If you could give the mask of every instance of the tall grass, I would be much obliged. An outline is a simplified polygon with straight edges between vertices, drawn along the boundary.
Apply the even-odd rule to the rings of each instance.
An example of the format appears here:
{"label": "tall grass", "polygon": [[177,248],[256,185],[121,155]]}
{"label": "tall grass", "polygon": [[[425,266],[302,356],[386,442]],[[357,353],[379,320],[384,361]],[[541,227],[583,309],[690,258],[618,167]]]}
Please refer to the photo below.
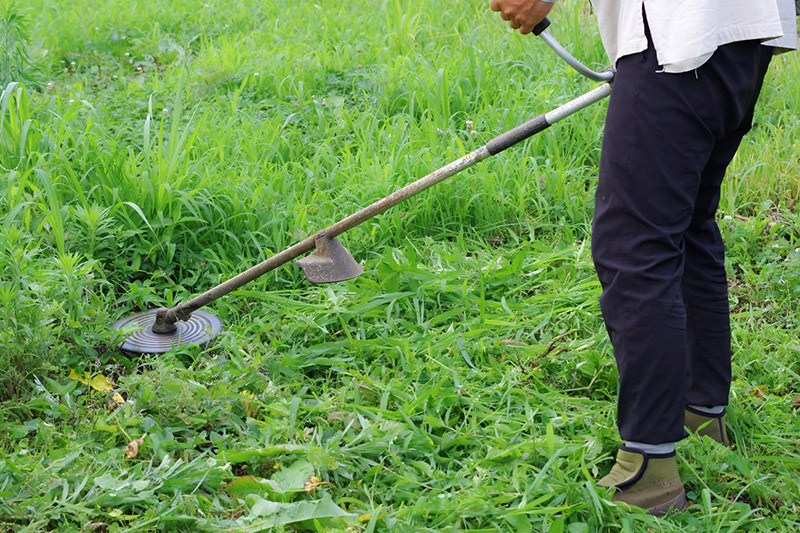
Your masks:
{"label": "tall grass", "polygon": [[38,71],[31,49],[31,38],[28,28],[26,13],[28,10],[23,8],[21,4],[15,0],[4,0],[0,4],[0,87],[13,82],[27,82],[33,85],[38,83]]}
{"label": "tall grass", "polygon": [[[155,358],[121,353],[107,326],[121,315],[187,299],[482,144],[490,138],[593,87],[552,56],[542,44],[506,29],[482,0],[436,4],[410,0],[138,3],[30,2],[26,33],[49,51],[41,67],[49,85],[7,84],[0,98],[0,347],[1,376],[0,529],[19,531],[102,529],[110,531],[162,530],[555,531],[794,531],[797,527],[796,419],[798,271],[797,164],[798,55],[775,58],[754,126],[731,168],[721,202],[732,292],[735,358],[731,432],[736,450],[721,450],[695,437],[680,444],[681,473],[690,491],[690,513],[659,520],[609,504],[592,484],[610,465],[618,440],[615,427],[616,370],[597,305],[598,290],[589,255],[589,227],[605,106],[601,103],[340,237],[367,272],[345,285],[309,287],[292,264],[276,271],[210,306],[225,322],[225,331],[207,348],[184,347]],[[607,63],[586,3],[563,2],[555,9],[553,33],[596,69]],[[68,377],[71,371],[110,378],[115,391],[105,393]],[[127,444],[141,438],[136,458],[125,458]]]}

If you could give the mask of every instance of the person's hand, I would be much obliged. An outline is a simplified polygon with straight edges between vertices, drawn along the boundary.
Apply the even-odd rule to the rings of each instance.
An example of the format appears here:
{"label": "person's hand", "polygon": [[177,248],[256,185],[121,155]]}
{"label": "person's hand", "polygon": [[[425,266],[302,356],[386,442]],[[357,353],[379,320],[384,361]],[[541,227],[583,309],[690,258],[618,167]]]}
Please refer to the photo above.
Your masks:
{"label": "person's hand", "polygon": [[502,19],[508,21],[511,28],[519,30],[521,34],[527,34],[531,32],[536,25],[546,17],[553,7],[553,3],[540,0],[491,0],[490,8],[494,11],[500,12]]}

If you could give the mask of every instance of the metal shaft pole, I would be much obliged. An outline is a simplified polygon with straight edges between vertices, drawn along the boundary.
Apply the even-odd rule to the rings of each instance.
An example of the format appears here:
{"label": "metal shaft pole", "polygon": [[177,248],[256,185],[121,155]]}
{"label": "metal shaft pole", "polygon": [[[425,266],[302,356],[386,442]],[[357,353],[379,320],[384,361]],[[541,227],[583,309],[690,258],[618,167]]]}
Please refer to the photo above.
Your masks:
{"label": "metal shaft pole", "polygon": [[323,235],[331,239],[347,231],[379,214],[475,164],[512,146],[547,128],[556,122],[608,96],[611,91],[611,83],[606,83],[547,113],[538,116],[490,140],[487,144],[404,187],[384,198],[337,222],[315,234],[190,300],[170,308],[158,308],[153,330],[158,333],[169,333],[175,331],[177,319],[188,320],[192,312],[254,280],[272,270],[314,249],[318,237]]}

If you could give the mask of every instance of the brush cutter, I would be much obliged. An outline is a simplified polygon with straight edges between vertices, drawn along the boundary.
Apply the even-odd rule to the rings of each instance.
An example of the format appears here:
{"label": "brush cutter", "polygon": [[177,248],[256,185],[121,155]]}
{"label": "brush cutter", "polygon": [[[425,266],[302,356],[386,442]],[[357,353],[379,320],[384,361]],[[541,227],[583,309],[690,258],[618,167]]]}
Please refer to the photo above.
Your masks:
{"label": "brush cutter", "polygon": [[222,322],[217,316],[200,308],[288,262],[314,250],[310,255],[297,261],[307,278],[311,283],[329,283],[347,280],[359,276],[364,269],[339,242],[337,236],[465,169],[516,144],[545,129],[562,119],[605,98],[610,94],[615,71],[594,72],[570,55],[546,30],[550,22],[546,19],[534,29],[533,33],[542,37],[549,46],[574,69],[586,77],[604,84],[549,112],[538,116],[494,138],[483,146],[305,239],[198,296],[173,307],[147,311],[128,316],[117,321],[111,327],[116,330],[132,331],[119,346],[126,351],[142,353],[163,353],[175,346],[187,344],[205,344],[222,330]]}

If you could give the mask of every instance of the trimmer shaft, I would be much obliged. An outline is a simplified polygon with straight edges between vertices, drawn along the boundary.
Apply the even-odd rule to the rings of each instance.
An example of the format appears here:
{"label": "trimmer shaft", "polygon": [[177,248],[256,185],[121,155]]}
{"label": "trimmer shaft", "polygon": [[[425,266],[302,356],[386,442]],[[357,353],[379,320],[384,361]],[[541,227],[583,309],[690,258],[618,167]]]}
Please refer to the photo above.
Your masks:
{"label": "trimmer shaft", "polygon": [[162,353],[174,346],[185,344],[203,344],[218,334],[221,328],[221,320],[200,308],[284,264],[316,249],[312,254],[298,261],[308,280],[314,283],[329,283],[350,279],[362,274],[363,268],[339,242],[337,236],[465,169],[522,141],[581,109],[601,100],[611,93],[614,70],[598,73],[589,69],[576,60],[545,31],[550,22],[546,18],[532,31],[536,35],[541,34],[552,48],[580,73],[594,80],[602,80],[606,83],[551,111],[540,115],[492,139],[483,146],[354,213],[188,301],[172,307],[143,312],[117,321],[112,327],[120,329],[129,324],[135,324],[141,329],[130,335],[121,346],[126,351],[149,353]]}

